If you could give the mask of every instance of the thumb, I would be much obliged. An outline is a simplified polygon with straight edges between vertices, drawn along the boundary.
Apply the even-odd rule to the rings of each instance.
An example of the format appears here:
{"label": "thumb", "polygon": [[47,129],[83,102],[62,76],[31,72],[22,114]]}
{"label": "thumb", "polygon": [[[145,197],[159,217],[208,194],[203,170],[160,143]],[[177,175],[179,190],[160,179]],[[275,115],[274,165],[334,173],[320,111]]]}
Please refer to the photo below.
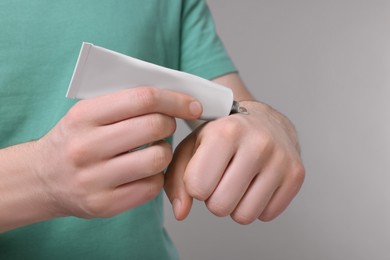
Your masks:
{"label": "thumb", "polygon": [[184,220],[188,215],[190,211],[192,206],[193,198],[186,192],[185,184],[183,180],[186,167],[192,156],[194,145],[190,135],[190,138],[184,140],[176,149],[174,153],[172,161],[169,166],[166,172],[165,177],[165,181],[164,188],[167,195],[172,205],[174,214],[177,220]]}

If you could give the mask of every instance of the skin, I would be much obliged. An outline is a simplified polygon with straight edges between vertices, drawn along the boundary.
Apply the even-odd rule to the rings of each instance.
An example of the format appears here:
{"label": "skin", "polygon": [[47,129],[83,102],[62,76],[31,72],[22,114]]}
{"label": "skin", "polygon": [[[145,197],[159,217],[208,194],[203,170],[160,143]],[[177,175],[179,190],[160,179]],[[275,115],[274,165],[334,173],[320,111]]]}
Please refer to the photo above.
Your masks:
{"label": "skin", "polygon": [[[120,92],[114,94],[78,102],[58,123],[49,133],[39,140],[6,148],[0,151],[0,231],[4,232],[18,227],[53,218],[67,216],[75,216],[83,218],[109,217],[141,204],[155,197],[163,187],[164,179],[162,171],[167,167],[172,158],[172,148],[168,143],[160,140],[173,134],[175,130],[175,117],[192,120],[200,116],[202,110],[201,105],[191,97],[170,91],[144,87]],[[131,151],[145,144],[150,144],[146,149]]]}
{"label": "skin", "polygon": [[269,221],[278,216],[288,205],[298,192],[304,180],[305,173],[301,158],[295,129],[289,120],[269,106],[255,100],[245,87],[238,74],[233,73],[215,79],[215,81],[232,89],[236,100],[249,111],[248,115],[236,114],[207,123],[199,127],[179,144],[175,152],[173,160],[168,169],[165,182],[165,190],[173,206],[175,217],[179,220],[185,219],[190,211],[193,198],[204,201],[208,209],[217,216],[231,216],[233,220],[241,224],[249,224],[256,220]]}
{"label": "skin", "polygon": [[[207,208],[217,216],[231,216],[237,223],[248,224],[258,218],[265,221],[273,219],[284,210],[299,190],[304,178],[304,171],[294,128],[287,118],[268,106],[254,100],[236,73],[221,76],[214,81],[232,89],[237,100],[248,109],[249,115],[236,114],[198,126],[201,122],[195,120],[202,114],[201,105],[191,97],[179,93],[147,87],[142,87],[78,102],[57,124],[52,130],[39,140],[13,146],[0,150],[0,232],[58,217],[73,216],[84,218],[110,217],[146,202],[156,196],[164,185],[167,194],[173,205],[175,215],[178,220],[184,219],[190,211],[193,198],[205,201]],[[189,121],[196,129],[179,145],[174,154],[170,145],[160,140],[173,134],[176,128],[175,117]],[[136,150],[146,143],[148,148]],[[162,172],[168,167],[165,179]]]}

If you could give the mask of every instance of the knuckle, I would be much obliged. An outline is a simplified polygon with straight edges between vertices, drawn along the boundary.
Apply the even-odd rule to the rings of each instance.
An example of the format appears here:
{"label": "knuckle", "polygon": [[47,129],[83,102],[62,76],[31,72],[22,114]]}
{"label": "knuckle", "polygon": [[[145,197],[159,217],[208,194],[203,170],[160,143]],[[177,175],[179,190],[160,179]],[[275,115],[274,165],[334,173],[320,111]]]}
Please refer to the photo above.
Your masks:
{"label": "knuckle", "polygon": [[101,199],[100,196],[95,195],[95,196],[91,195],[86,197],[85,197],[83,201],[83,209],[88,216],[93,218],[100,217],[104,218],[107,217],[111,217],[112,213],[110,210],[110,204]]}
{"label": "knuckle", "polygon": [[145,121],[146,126],[150,133],[152,138],[156,139],[157,140],[164,137],[166,131],[167,125],[169,128],[169,120],[167,120],[167,117],[160,114],[151,114],[145,118],[146,122]]}
{"label": "knuckle", "polygon": [[165,135],[164,137],[172,135],[176,130],[177,127],[176,120],[173,118],[165,116],[166,118],[166,124],[164,130],[165,128]]}
{"label": "knuckle", "polygon": [[66,158],[68,162],[73,165],[78,166],[83,166],[86,162],[87,155],[89,152],[89,147],[83,141],[76,138],[70,141],[69,141],[64,150],[65,150]]}
{"label": "knuckle", "polygon": [[87,175],[80,174],[73,180],[72,187],[72,192],[69,197],[73,201],[75,206],[77,205],[76,212],[81,212],[74,215],[79,216],[85,218],[89,218],[102,217],[109,212],[108,208],[110,204],[107,201],[107,197],[99,193],[91,191],[91,178],[86,177]]}
{"label": "knuckle", "polygon": [[224,217],[230,215],[232,211],[232,208],[227,204],[219,202],[215,202],[214,200],[210,200],[207,204],[207,208],[215,215],[219,217]]}
{"label": "knuckle", "polygon": [[149,181],[149,186],[146,195],[146,200],[150,200],[154,198],[159,195],[162,188],[163,188],[164,182],[164,177],[162,173],[161,173],[152,177],[150,183]]}
{"label": "knuckle", "polygon": [[157,171],[161,171],[166,168],[172,159],[172,158],[173,157],[172,150],[169,144],[163,145],[157,145],[154,147],[153,156],[153,160],[152,165],[154,170]]}
{"label": "knuckle", "polygon": [[248,225],[252,223],[256,220],[257,217],[246,214],[243,213],[238,211],[239,212],[234,212],[231,217],[236,222],[242,225]]}
{"label": "knuckle", "polygon": [[277,214],[268,210],[265,210],[259,217],[258,219],[264,222],[269,222],[273,220],[277,217]]}
{"label": "knuckle", "polygon": [[299,188],[304,181],[305,177],[305,170],[302,164],[303,163],[297,162],[293,164],[291,172],[289,177],[291,182],[295,185],[293,186],[298,188],[296,189],[300,189]]}
{"label": "knuckle", "polygon": [[113,193],[106,189],[96,186],[96,180],[95,169],[84,169],[76,171],[66,184],[66,191],[61,194],[62,199],[58,201],[62,208],[63,207],[73,216],[89,219],[98,217],[102,218],[111,217],[118,213],[113,206]]}
{"label": "knuckle", "polygon": [[240,135],[242,130],[242,126],[239,120],[224,120],[226,121],[222,124],[220,124],[221,129],[220,129],[219,133],[220,133],[222,138],[230,139],[236,137]]}
{"label": "knuckle", "polygon": [[152,132],[153,137],[158,138],[156,139],[164,138],[174,133],[176,129],[176,123],[175,119],[161,114],[156,114],[152,115],[148,124],[148,126]]}
{"label": "knuckle", "polygon": [[198,200],[202,201],[206,201],[209,197],[211,195],[211,191],[207,187],[198,184],[201,183],[194,178],[190,178],[192,179],[185,180],[185,183],[186,189],[190,196]]}
{"label": "knuckle", "polygon": [[83,105],[83,101],[80,101],[74,105],[67,113],[63,118],[62,122],[65,126],[66,128],[71,129],[78,126],[80,123],[80,119],[84,113]]}
{"label": "knuckle", "polygon": [[92,180],[87,176],[91,176],[82,172],[73,178],[72,185],[72,193],[70,197],[72,197],[78,206],[78,211],[82,213],[77,215],[81,215],[81,217],[88,218],[103,217],[108,211],[108,203],[105,203],[102,196],[101,197],[98,193],[92,192],[91,188]]}
{"label": "knuckle", "polygon": [[274,142],[270,134],[269,134],[265,132],[262,132],[254,136],[253,142],[261,149],[261,151],[260,155],[262,156],[265,154],[269,154],[273,151],[274,147]]}
{"label": "knuckle", "polygon": [[135,92],[136,99],[139,103],[141,107],[147,110],[151,111],[155,109],[157,104],[157,94],[156,89],[149,87],[143,87],[141,88],[137,88]]}

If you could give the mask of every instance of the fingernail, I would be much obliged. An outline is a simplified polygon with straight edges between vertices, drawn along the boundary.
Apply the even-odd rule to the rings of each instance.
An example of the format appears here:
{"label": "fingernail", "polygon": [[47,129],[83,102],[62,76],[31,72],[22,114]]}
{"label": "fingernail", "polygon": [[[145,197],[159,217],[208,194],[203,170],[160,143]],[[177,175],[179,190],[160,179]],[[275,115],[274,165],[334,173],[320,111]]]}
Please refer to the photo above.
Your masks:
{"label": "fingernail", "polygon": [[192,101],[189,106],[190,113],[195,116],[200,116],[201,112],[202,112],[202,108],[201,104],[197,101]]}
{"label": "fingernail", "polygon": [[174,199],[172,203],[173,211],[176,218],[178,218],[179,212],[180,212],[181,202],[179,199]]}

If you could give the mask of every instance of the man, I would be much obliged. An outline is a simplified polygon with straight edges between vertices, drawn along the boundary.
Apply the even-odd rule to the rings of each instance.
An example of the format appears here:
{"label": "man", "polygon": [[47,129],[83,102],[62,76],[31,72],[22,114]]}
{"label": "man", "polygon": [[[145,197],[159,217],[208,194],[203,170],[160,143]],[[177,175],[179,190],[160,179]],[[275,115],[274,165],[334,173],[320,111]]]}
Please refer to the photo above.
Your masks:
{"label": "man", "polygon": [[[231,216],[237,223],[248,224],[259,218],[264,221],[272,220],[284,210],[298,191],[303,181],[304,173],[295,131],[289,120],[265,104],[256,101],[245,87],[216,35],[210,14],[204,1],[70,1],[9,1],[0,3],[0,20],[2,36],[0,40],[1,73],[0,80],[1,139],[0,164],[0,246],[0,259],[24,259],[29,257],[44,259],[173,259],[178,257],[162,223],[161,189],[164,185],[177,219],[184,219],[189,213],[193,198],[206,201],[207,208],[218,216]],[[236,114],[201,125],[196,120],[202,112],[202,105],[191,97],[178,93],[146,86],[75,103],[64,98],[80,45],[83,40],[163,66],[184,71],[210,79],[232,89],[236,100],[249,111],[247,115]],[[182,142],[173,155],[171,145],[163,140],[175,132],[175,117],[188,120],[195,130]],[[146,144],[150,144],[146,149],[136,149]]]}

